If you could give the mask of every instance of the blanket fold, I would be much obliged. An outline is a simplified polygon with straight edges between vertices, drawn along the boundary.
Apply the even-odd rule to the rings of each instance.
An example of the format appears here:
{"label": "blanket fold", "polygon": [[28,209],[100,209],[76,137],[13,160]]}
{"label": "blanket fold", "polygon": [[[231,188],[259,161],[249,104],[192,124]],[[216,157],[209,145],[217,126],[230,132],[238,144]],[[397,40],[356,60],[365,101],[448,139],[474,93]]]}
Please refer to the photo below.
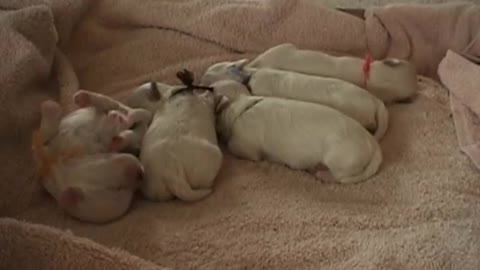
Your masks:
{"label": "blanket fold", "polygon": [[452,51],[448,51],[447,54],[440,64],[438,73],[443,84],[448,88],[451,93],[450,98],[450,102],[456,129],[458,141],[461,149],[472,161],[479,170],[480,168],[480,98],[479,94],[480,88],[480,65],[473,63],[460,55]]}
{"label": "blanket fold", "polygon": [[[92,270],[111,269],[127,269],[158,270],[166,269],[118,250],[110,250],[98,244],[86,239],[76,237],[70,232],[65,232],[45,226],[22,222],[7,218],[0,219],[0,266],[4,269],[32,269],[32,266],[39,270],[44,269],[53,270],[57,269],[62,270],[67,269],[71,270],[88,268]],[[62,254],[71,256],[71,259],[66,259]]]}

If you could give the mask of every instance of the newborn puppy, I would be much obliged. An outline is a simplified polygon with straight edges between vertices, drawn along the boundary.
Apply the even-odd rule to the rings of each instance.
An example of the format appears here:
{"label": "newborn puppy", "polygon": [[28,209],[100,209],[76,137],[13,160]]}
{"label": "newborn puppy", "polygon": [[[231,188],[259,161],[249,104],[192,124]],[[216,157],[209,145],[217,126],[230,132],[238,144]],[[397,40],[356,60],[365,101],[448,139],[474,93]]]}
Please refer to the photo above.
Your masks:
{"label": "newborn puppy", "polygon": [[133,155],[114,153],[123,147],[127,148],[135,148],[126,143],[130,135],[120,136],[124,132],[128,131],[129,126],[136,125],[139,121],[134,119],[146,114],[136,110],[127,117],[118,111],[109,111],[110,99],[100,95],[96,94],[89,100],[90,94],[85,91],[80,91],[74,98],[77,105],[84,106],[88,103],[93,106],[79,109],[68,114],[62,118],[62,111],[59,104],[53,101],[44,101],[41,106],[41,119],[40,128],[34,132],[33,141],[33,149],[39,175],[45,188],[57,201],[64,210],[71,215],[81,220],[100,223],[109,221],[119,217],[127,211],[142,174],[142,168],[140,162]]}
{"label": "newborn puppy", "polygon": [[222,160],[222,153],[218,146],[215,129],[214,96],[210,91],[198,90],[183,86],[171,86],[153,82],[142,85],[136,89],[128,99],[127,104],[133,107],[147,108],[154,114],[152,122],[145,135],[141,151],[140,158],[145,170],[145,178],[141,189],[144,195],[151,200],[164,201],[176,197],[185,201],[194,201],[202,199],[212,192],[212,186],[221,166]]}
{"label": "newborn puppy", "polygon": [[[313,76],[292,72],[277,70],[266,68],[260,69],[253,72],[248,71],[243,68],[247,61],[241,60],[233,63],[235,69],[237,74],[245,74],[246,79],[246,84],[249,88],[252,94],[258,96],[265,96],[286,98],[296,100],[316,103],[334,108],[356,120],[374,135],[377,140],[381,139],[387,131],[388,123],[388,112],[383,102],[365,90],[357,86],[347,82],[332,78]],[[237,89],[242,88],[229,86],[221,81],[220,86],[215,83],[211,85],[216,89],[222,88],[229,89]],[[233,79],[237,79],[241,76],[232,76]],[[246,88],[242,92],[248,91]]]}
{"label": "newborn puppy", "polygon": [[[266,51],[246,66],[247,70],[254,70],[264,68],[269,68],[295,72],[318,76],[335,78],[349,82],[366,89],[378,98],[387,103],[394,102],[400,102],[411,99],[417,91],[418,87],[415,66],[406,61],[398,59],[389,59],[374,61],[369,58],[363,59],[352,57],[336,57],[317,51],[301,50],[290,44],[281,44]],[[211,66],[202,78],[202,83],[210,84],[218,80],[230,78],[233,73],[230,66],[231,62],[222,62]],[[243,80],[242,74],[236,76]]]}
{"label": "newborn puppy", "polygon": [[322,180],[343,183],[356,183],[367,179],[377,172],[382,162],[382,153],[378,143],[359,123],[347,116],[329,107],[312,103],[278,98],[240,95],[232,100],[226,97],[222,97],[217,106],[217,130],[231,152],[237,156],[255,161],[265,159],[270,161],[284,164],[293,169],[306,170]]}

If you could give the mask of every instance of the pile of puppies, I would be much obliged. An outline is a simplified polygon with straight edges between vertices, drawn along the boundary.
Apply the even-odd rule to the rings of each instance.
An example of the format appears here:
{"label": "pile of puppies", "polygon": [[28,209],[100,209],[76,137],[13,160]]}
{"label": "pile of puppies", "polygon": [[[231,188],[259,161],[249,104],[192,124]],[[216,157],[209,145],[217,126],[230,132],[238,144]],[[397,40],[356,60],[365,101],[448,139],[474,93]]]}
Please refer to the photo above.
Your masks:
{"label": "pile of puppies", "polygon": [[201,86],[194,84],[193,74],[186,70],[177,74],[183,85],[172,86],[158,82],[145,83],[134,89],[123,104],[106,96],[82,90],[73,97],[79,109],[62,117],[60,105],[52,101],[45,101],[41,107],[42,117],[39,130],[34,133],[33,148],[43,186],[66,212],[81,220],[100,223],[113,220],[126,213],[138,188],[147,199],[162,201],[177,198],[186,201],[197,201],[209,195],[221,166],[223,157],[217,139],[217,135],[231,153],[239,157],[254,161],[265,160],[286,165],[293,169],[308,171],[320,180],[344,183],[356,183],[367,179],[377,172],[382,162],[382,153],[378,142],[386,133],[388,126],[388,112],[384,104],[411,99],[417,90],[416,71],[410,63],[396,59],[376,61],[351,57],[335,57],[317,51],[301,50],[290,44],[282,44],[266,51],[251,62],[245,59],[234,62],[223,62],[211,66],[201,78]]}

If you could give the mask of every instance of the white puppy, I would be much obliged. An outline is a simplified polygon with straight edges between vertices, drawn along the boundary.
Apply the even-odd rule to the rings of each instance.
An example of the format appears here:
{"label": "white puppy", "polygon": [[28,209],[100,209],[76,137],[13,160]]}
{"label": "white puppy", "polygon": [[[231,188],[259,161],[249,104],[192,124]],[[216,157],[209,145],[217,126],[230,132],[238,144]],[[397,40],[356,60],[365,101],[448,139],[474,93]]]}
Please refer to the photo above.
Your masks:
{"label": "white puppy", "polygon": [[146,108],[154,114],[152,122],[144,138],[140,156],[145,172],[145,178],[141,190],[146,197],[152,200],[164,201],[176,197],[185,201],[193,201],[202,199],[211,193],[213,184],[221,166],[223,157],[218,145],[215,130],[214,97],[211,92],[188,89],[184,86],[169,86],[165,84],[151,82],[144,84],[137,88],[127,100],[127,104],[133,107]]}
{"label": "white puppy", "polygon": [[[298,73],[267,68],[257,70],[253,72],[244,69],[244,65],[248,62],[245,60],[241,60],[230,64],[232,69],[239,76],[232,76],[232,79],[238,80],[242,77],[244,78],[243,82],[250,90],[253,95],[262,96],[278,97],[316,103],[328,106],[338,110],[356,120],[374,135],[378,140],[382,138],[386,132],[388,127],[388,112],[383,102],[365,90],[351,83],[333,78],[329,78],[302,74]],[[240,87],[229,87],[223,82],[219,85],[215,83],[211,85],[216,89],[218,88],[231,89],[237,89]],[[245,89],[241,92],[249,91]]]}
{"label": "white puppy", "polygon": [[[143,134],[136,133],[148,124],[149,119],[140,119],[144,116],[149,117],[149,113],[144,110],[129,110],[129,115],[125,116],[117,111],[109,111],[115,101],[107,97],[85,91],[79,91],[75,96],[75,102],[81,106],[89,106],[73,111],[62,118],[62,111],[59,104],[53,101],[46,101],[42,103],[40,129],[34,132],[33,141],[34,155],[43,187],[56,199],[61,208],[71,215],[81,220],[99,223],[110,221],[119,217],[127,211],[142,175],[142,168],[140,162],[133,155],[116,153],[117,150],[139,148],[134,145]],[[132,125],[136,125],[137,130],[127,130]]]}
{"label": "white puppy", "polygon": [[306,170],[323,180],[344,183],[356,183],[367,179],[377,172],[382,162],[382,153],[377,141],[359,123],[347,116],[329,107],[312,103],[278,98],[240,95],[232,100],[224,96],[217,106],[218,117],[217,122],[218,132],[232,153],[240,157],[256,161],[264,159],[284,164],[293,169]]}
{"label": "white puppy", "polygon": [[[378,98],[385,102],[406,101],[410,99],[414,96],[418,89],[416,67],[410,63],[404,60],[396,59],[388,59],[376,61],[354,57],[339,57],[333,56],[317,51],[305,50],[301,50],[290,44],[282,44],[271,48],[260,55],[251,62],[247,64],[245,68],[250,71],[264,68],[268,68],[302,73],[317,76],[335,78],[349,82],[366,89]],[[202,83],[208,85],[220,80],[231,78],[232,71],[230,66],[231,62],[222,62],[213,65],[207,69],[206,73],[202,78]],[[240,76],[239,79],[245,79]]]}

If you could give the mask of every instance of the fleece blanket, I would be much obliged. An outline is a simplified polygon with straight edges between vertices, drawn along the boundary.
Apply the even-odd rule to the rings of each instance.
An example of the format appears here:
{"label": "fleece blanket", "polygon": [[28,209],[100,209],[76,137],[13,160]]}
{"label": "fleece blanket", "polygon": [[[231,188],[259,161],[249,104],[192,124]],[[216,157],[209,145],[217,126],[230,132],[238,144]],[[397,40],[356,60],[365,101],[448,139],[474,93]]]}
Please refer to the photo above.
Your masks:
{"label": "fleece blanket", "polygon": [[[389,106],[391,117],[389,131],[381,143],[384,153],[384,163],[378,175],[365,183],[350,186],[321,184],[307,174],[264,162],[256,163],[237,159],[227,154],[213,194],[204,200],[192,204],[178,202],[154,203],[138,198],[123,218],[105,225],[94,225],[77,221],[64,214],[41,188],[34,175],[30,147],[31,132],[39,123],[39,103],[48,98],[61,100],[66,109],[71,108],[69,95],[80,88],[101,92],[121,99],[133,86],[150,79],[174,83],[177,70],[188,68],[199,74],[214,62],[255,56],[270,47],[287,41],[302,48],[360,56],[369,53],[376,57],[397,56],[412,60],[425,75],[435,68],[448,48],[462,50],[470,45],[479,28],[479,7],[471,4],[457,3],[435,6],[394,6],[366,10],[366,20],[301,0],[152,0],[139,1],[115,0],[0,0],[0,51],[2,62],[0,69],[0,150],[0,269],[83,269],[85,264],[90,269],[285,269],[476,269],[480,264],[480,180],[468,158],[458,151],[446,90],[437,83],[425,77],[420,78],[421,90],[414,103]],[[450,39],[443,37],[444,33],[456,33]]]}

